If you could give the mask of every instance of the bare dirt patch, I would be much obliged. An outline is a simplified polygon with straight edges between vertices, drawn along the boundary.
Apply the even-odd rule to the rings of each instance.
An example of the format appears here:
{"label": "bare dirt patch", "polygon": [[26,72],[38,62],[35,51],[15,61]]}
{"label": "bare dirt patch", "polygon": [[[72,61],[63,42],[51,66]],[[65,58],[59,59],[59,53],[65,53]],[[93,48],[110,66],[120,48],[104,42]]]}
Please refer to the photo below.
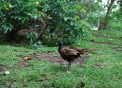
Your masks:
{"label": "bare dirt patch", "polygon": [[117,46],[112,49],[114,49],[118,52],[122,52],[122,46]]}
{"label": "bare dirt patch", "polygon": [[[25,57],[26,56],[19,56],[17,57],[21,57],[26,59],[21,61],[18,63],[18,66],[22,66],[29,67],[30,65],[28,61]],[[32,60],[39,60],[41,59],[37,57],[35,53],[34,55],[33,53],[31,61]]]}
{"label": "bare dirt patch", "polygon": [[1,71],[2,73],[4,69],[5,68],[7,67],[4,65],[0,65],[0,73],[0,77],[4,75],[2,74],[1,75]]}
{"label": "bare dirt patch", "polygon": [[0,65],[0,72],[4,71],[2,70],[7,66],[3,65]]}
{"label": "bare dirt patch", "polygon": [[[42,57],[42,58],[46,59],[45,58],[49,59],[51,63],[58,63],[62,65],[63,63],[67,63],[67,61],[63,59],[59,56],[54,56],[52,52],[48,53],[41,53]],[[83,62],[87,59],[89,59],[89,56],[88,55],[84,55],[80,57],[76,59],[75,59],[73,63],[81,65],[82,63],[83,65]]]}
{"label": "bare dirt patch", "polygon": [[95,40],[86,40],[89,42],[95,43],[106,44],[117,45],[112,43],[110,42],[106,42],[108,41],[104,42],[100,42]]}
{"label": "bare dirt patch", "polygon": [[[59,56],[55,56],[53,52],[48,52],[46,53],[40,53],[41,58],[39,58],[36,54],[32,55],[33,59],[31,60],[42,60],[47,59],[51,62],[49,63],[59,63],[61,65],[65,63],[67,63],[67,61],[63,59]],[[84,55],[76,59],[75,60],[73,63],[78,64],[81,66],[84,62],[86,60],[90,58],[88,55]],[[29,60],[22,60],[24,61],[20,61],[18,65],[21,66],[25,66],[26,67],[30,66],[29,62],[27,61]]]}
{"label": "bare dirt patch", "polygon": [[24,61],[20,61],[18,65],[21,66],[29,67],[30,65],[28,61],[29,60],[22,60]]}
{"label": "bare dirt patch", "polygon": [[106,42],[97,41],[93,39],[91,40],[84,39],[88,42],[96,43],[100,44],[104,44],[115,45],[122,46],[120,44],[116,44],[111,42],[106,41]]}

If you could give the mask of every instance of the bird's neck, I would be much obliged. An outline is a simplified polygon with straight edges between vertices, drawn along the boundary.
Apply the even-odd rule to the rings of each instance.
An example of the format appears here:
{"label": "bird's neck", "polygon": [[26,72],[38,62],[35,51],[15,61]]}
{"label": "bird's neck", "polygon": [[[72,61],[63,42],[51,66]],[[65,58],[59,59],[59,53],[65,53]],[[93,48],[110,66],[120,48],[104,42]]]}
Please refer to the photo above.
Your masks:
{"label": "bird's neck", "polygon": [[65,45],[61,44],[59,45],[59,49],[63,48],[64,46]]}

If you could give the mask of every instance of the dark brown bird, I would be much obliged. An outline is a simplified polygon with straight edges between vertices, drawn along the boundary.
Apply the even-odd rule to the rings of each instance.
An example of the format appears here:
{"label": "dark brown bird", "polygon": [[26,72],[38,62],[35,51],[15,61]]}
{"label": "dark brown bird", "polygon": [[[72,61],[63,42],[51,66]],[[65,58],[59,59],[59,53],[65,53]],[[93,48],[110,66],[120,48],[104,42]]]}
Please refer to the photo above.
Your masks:
{"label": "dark brown bird", "polygon": [[62,42],[58,42],[58,47],[59,45],[58,51],[60,55],[63,59],[68,61],[69,62],[68,67],[68,71],[71,67],[71,63],[75,60],[73,59],[78,59],[76,58],[80,57],[80,54],[85,54],[83,53],[88,52],[92,50],[83,49],[79,49],[74,47],[68,46],[64,46]]}

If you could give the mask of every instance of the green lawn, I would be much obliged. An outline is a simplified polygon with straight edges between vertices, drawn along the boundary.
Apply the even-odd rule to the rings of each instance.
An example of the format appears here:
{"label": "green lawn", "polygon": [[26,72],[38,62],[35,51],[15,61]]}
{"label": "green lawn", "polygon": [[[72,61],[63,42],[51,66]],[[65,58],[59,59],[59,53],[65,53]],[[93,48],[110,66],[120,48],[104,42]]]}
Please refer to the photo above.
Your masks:
{"label": "green lawn", "polygon": [[[30,49],[25,48],[27,47],[19,46],[15,46],[4,44],[5,45],[0,44],[0,88],[81,88],[81,82],[82,80],[85,84],[85,88],[122,88],[122,32],[114,31],[93,31],[92,34],[91,34],[84,39],[83,40],[79,40],[74,46],[78,47],[91,49],[94,48],[98,48],[100,49],[93,52],[95,53],[89,53],[90,59],[89,59],[84,62],[82,67],[81,67],[77,64],[73,63],[72,66],[71,70],[71,74],[67,74],[66,71],[66,66],[65,65],[61,65],[58,63],[50,63],[49,59],[44,58],[42,59],[41,54],[38,53],[42,52],[46,52],[51,51],[57,52],[57,47],[43,47],[40,49],[36,50]],[[26,56],[33,55],[31,54],[36,54],[38,58],[42,60],[30,60],[27,62],[31,65],[27,66],[21,66],[18,64],[22,61],[24,61]],[[6,70],[10,72],[10,74],[6,75],[4,74]],[[79,47],[77,43],[81,44]]]}

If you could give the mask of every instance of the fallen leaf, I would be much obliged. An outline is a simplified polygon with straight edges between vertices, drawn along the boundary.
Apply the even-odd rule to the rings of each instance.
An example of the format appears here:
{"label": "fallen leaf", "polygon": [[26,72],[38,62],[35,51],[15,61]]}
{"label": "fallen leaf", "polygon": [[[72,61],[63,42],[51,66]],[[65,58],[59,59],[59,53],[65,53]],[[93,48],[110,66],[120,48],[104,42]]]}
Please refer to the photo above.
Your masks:
{"label": "fallen leaf", "polygon": [[27,60],[32,60],[34,58],[32,56],[28,56],[24,58]]}

